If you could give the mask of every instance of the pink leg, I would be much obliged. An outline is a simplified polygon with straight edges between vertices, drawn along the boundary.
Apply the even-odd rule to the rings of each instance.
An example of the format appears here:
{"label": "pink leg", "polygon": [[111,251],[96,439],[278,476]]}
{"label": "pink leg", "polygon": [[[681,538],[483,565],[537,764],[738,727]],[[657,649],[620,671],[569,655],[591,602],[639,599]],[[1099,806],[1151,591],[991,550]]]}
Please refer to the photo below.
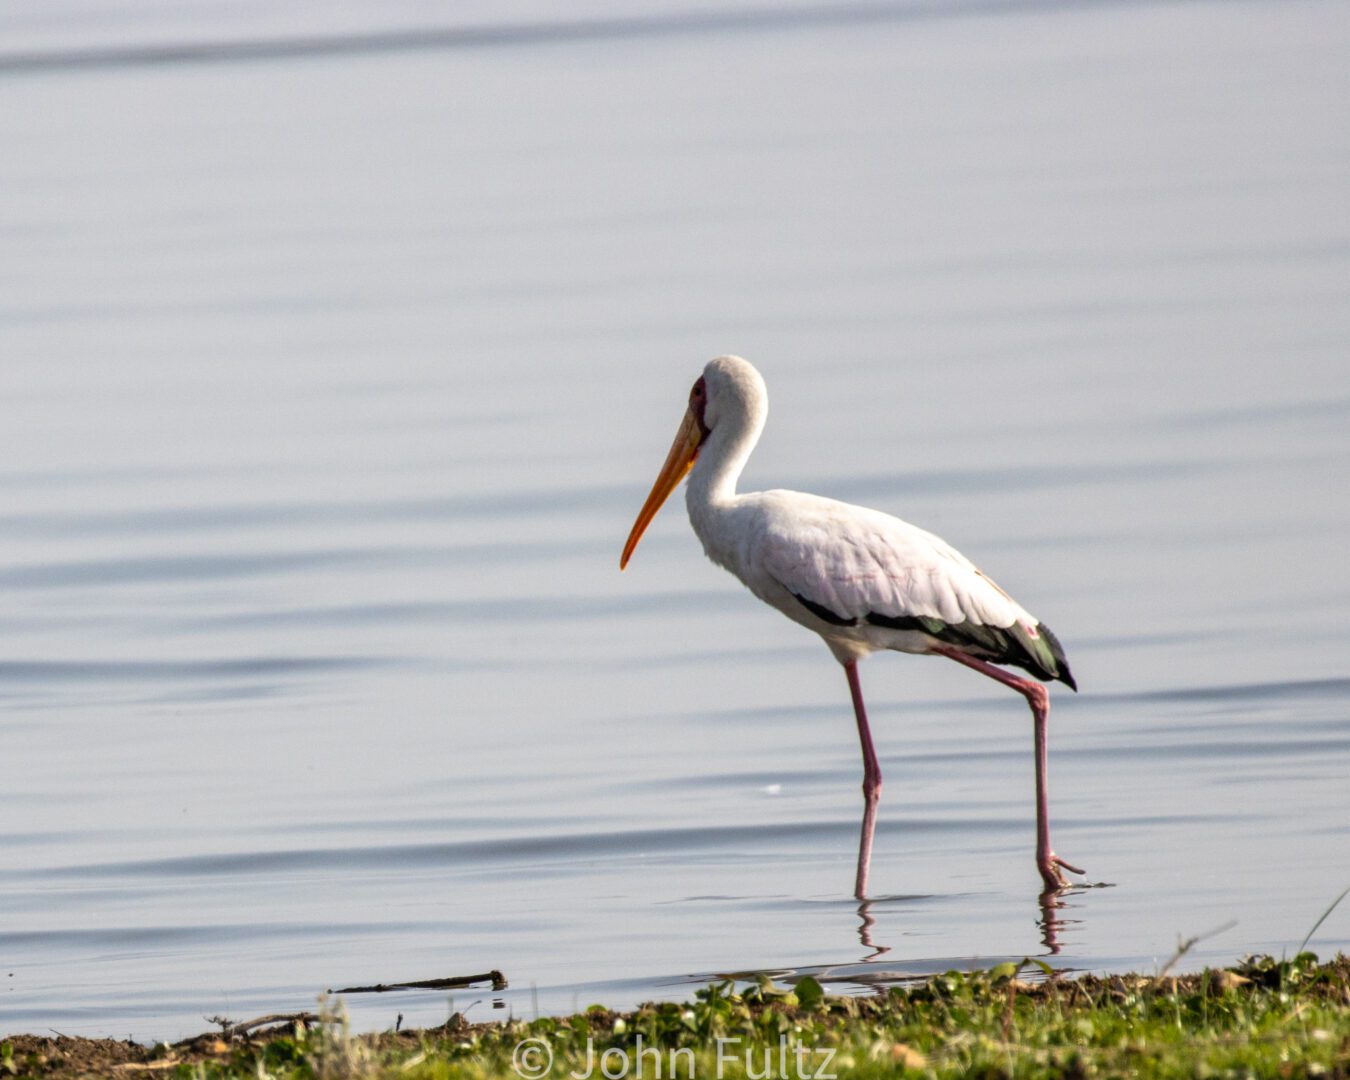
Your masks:
{"label": "pink leg", "polygon": [[1048,814],[1047,771],[1047,742],[1046,731],[1049,703],[1048,692],[1042,684],[1033,680],[1015,676],[991,664],[953,649],[938,647],[932,651],[949,657],[1018,691],[1027,699],[1034,716],[1035,776],[1037,823],[1037,866],[1048,891],[1058,891],[1069,884],[1060,871],[1061,867],[1080,874],[1085,872],[1056,856],[1050,845]]}
{"label": "pink leg", "polygon": [[855,888],[855,899],[864,900],[866,896],[877,809],[882,785],[882,775],[875,751],[858,678],[856,661],[849,661],[844,665],[847,676],[860,738],[864,768],[863,790],[865,807],[861,831]]}

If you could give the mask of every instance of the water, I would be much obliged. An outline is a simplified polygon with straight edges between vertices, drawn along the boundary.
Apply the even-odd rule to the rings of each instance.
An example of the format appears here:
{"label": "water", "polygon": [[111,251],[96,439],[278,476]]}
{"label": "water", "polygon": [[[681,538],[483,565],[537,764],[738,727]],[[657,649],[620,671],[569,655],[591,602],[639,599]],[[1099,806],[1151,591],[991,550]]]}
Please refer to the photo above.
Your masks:
{"label": "water", "polygon": [[[369,39],[361,48],[163,62],[136,43],[235,40],[228,10],[123,7],[85,24],[10,12],[0,79],[0,804],[0,1030],[177,1037],[210,1027],[204,1018],[309,1008],[325,988],[505,971],[511,987],[456,992],[473,1019],[680,997],[717,973],[816,971],[836,989],[1047,951],[1032,857],[1030,727],[1022,701],[949,662],[881,655],[862,668],[886,776],[868,909],[849,899],[860,810],[858,751],[842,673],[820,644],[705,562],[675,500],[620,577],[617,555],[705,359],[735,350],[766,373],[773,411],[746,486],[791,486],[872,504],[936,530],[976,559],[1063,638],[1084,692],[1053,695],[1050,791],[1057,849],[1113,888],[1074,892],[1057,914],[1058,964],[1079,969],[1154,969],[1188,936],[1209,932],[1184,965],[1292,950],[1350,878],[1349,600],[1350,235],[1344,5],[1268,2],[799,9],[777,21],[695,4],[596,33],[552,31],[558,12],[520,4],[499,17],[530,32],[461,41],[457,29],[493,21],[472,7],[429,48]],[[349,997],[357,1026],[442,1022],[447,993]],[[303,6],[257,28],[264,42],[328,29]],[[1342,907],[1314,936],[1321,953],[1350,946],[1350,909]],[[404,30],[413,16],[370,10],[343,31]],[[568,18],[628,19],[600,3]]]}

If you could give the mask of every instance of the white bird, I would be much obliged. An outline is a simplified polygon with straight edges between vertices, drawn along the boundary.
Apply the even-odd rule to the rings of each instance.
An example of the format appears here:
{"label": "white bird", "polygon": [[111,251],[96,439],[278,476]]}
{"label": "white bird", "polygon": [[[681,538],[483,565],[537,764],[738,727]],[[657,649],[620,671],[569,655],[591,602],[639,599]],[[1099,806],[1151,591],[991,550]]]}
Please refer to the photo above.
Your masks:
{"label": "white bird", "polygon": [[736,576],[755,596],[821,636],[846,671],[862,748],[864,809],[855,886],[856,898],[866,900],[873,834],[882,781],[857,674],[857,661],[878,650],[947,656],[1010,687],[1025,696],[1033,712],[1037,819],[1037,865],[1048,894],[1067,887],[1061,868],[1082,873],[1051,850],[1048,822],[1046,728],[1049,695],[1043,683],[1011,674],[994,664],[1018,666],[1039,679],[1057,680],[1077,689],[1063,650],[1054,634],[949,544],[929,532],[877,511],[805,493],[783,490],[738,494],[735,486],[767,419],[767,393],[762,377],[750,363],[733,355],[711,360],[691,390],[688,408],[667,458],[624,546],[619,569],[625,568],[645,529],[673,490],[688,475],[687,506],[691,524],[710,559]]}

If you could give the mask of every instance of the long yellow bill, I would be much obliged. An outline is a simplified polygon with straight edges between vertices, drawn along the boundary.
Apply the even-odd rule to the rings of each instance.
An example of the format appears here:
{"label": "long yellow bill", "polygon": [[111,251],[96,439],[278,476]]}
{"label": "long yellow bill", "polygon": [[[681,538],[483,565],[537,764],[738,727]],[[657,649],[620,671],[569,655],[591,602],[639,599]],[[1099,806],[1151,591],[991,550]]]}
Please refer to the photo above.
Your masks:
{"label": "long yellow bill", "polygon": [[685,414],[665,462],[636,520],[624,547],[620,562],[621,571],[625,568],[642,535],[668,497],[686,476],[694,464],[704,434],[691,408]]}

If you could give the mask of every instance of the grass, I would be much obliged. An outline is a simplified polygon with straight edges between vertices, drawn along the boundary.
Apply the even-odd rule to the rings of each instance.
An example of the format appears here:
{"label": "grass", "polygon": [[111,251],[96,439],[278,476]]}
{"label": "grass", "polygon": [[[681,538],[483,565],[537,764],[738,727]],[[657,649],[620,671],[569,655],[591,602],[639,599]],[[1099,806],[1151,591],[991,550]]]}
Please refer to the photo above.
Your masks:
{"label": "grass", "polygon": [[915,986],[865,998],[829,996],[809,977],[792,987],[713,985],[685,1004],[653,1004],[623,1015],[596,1006],[575,1016],[470,1026],[458,1013],[441,1029],[353,1036],[337,1014],[227,1042],[213,1035],[174,1047],[145,1048],[125,1043],[108,1059],[64,1053],[54,1041],[23,1037],[0,1044],[0,1075],[67,1077],[88,1075],[214,1078],[476,1080],[495,1078],[612,1080],[678,1076],[748,1080],[899,1076],[976,1077],[1350,1077],[1350,956],[1323,963],[1306,951],[1291,959],[1251,958],[1234,968],[1182,976],[1057,977],[1032,962],[973,973],[947,973]]}

